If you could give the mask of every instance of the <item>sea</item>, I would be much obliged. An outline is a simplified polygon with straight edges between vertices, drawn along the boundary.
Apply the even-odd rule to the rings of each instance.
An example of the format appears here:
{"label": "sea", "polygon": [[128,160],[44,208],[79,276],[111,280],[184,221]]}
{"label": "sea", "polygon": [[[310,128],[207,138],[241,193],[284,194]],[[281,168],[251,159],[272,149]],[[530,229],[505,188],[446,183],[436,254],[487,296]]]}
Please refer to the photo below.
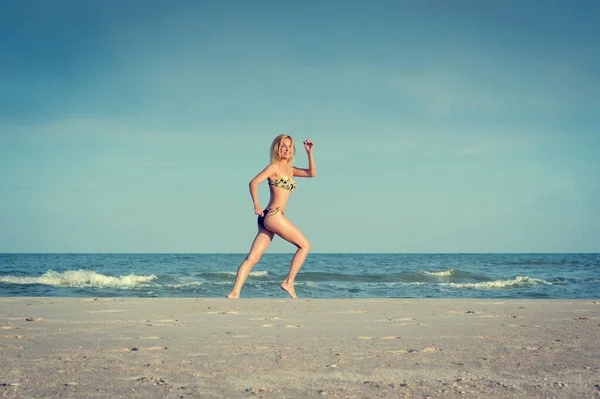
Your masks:
{"label": "sea", "polygon": [[[300,298],[504,298],[583,299],[600,297],[600,254],[383,254],[314,254],[310,253],[296,279],[296,292]],[[150,298],[214,298],[225,297],[233,286],[237,269],[246,254],[24,254],[0,253],[0,297],[127,297]],[[278,287],[287,274],[292,254],[270,254],[266,253],[252,270],[243,288],[241,296],[248,298],[279,298],[288,295]]]}

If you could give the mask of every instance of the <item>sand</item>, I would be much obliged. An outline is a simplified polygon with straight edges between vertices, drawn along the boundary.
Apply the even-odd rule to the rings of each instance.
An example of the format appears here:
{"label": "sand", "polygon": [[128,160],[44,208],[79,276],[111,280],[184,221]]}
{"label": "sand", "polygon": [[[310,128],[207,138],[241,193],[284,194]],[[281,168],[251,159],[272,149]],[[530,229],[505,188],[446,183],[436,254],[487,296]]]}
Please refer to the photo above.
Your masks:
{"label": "sand", "polygon": [[487,300],[465,299],[249,299],[17,298],[0,298],[0,397],[13,398],[48,397],[81,398],[309,398],[313,397],[350,398],[446,398],[600,398],[600,300]]}

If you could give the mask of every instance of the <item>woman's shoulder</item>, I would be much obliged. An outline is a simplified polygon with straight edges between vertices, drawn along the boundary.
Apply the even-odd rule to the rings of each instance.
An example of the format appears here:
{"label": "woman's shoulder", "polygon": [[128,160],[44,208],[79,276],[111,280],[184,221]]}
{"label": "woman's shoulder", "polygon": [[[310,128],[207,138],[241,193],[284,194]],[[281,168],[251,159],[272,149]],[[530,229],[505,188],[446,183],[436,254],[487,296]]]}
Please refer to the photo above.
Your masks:
{"label": "woman's shoulder", "polygon": [[294,169],[293,165],[289,164],[283,164],[277,161],[269,164],[264,170],[267,174],[268,180],[275,180],[283,178],[292,178],[294,175]]}
{"label": "woman's shoulder", "polygon": [[292,176],[294,168],[290,165],[281,165],[281,164],[277,162],[273,162],[267,166],[267,170],[271,171],[271,176],[274,177]]}
{"label": "woman's shoulder", "polygon": [[269,173],[268,174],[267,177],[270,181],[276,178],[280,175],[279,165],[276,162],[272,162],[265,168],[265,172]]}

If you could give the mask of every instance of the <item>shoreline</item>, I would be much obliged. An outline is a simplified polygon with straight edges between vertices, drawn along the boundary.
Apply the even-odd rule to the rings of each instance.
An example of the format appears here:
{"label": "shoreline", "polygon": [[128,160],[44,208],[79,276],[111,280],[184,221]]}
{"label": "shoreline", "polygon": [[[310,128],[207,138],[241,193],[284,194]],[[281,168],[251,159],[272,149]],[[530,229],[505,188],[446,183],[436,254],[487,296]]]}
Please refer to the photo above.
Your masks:
{"label": "shoreline", "polygon": [[235,397],[295,398],[314,397],[356,398],[371,397],[600,397],[600,299],[464,299],[442,298],[353,299],[221,298],[138,298],[0,297],[0,397],[132,397],[136,398]]}

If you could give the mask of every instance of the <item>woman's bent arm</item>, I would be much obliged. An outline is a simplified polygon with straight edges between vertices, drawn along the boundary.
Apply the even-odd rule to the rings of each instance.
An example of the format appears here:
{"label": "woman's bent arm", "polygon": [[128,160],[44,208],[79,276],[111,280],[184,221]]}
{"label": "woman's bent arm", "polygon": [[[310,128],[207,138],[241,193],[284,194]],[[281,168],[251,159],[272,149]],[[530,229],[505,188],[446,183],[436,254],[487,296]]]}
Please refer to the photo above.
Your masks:
{"label": "woman's bent arm", "polygon": [[259,205],[258,194],[258,183],[254,182],[254,180],[249,183],[249,189],[250,193],[253,203],[255,206]]}
{"label": "woman's bent arm", "polygon": [[260,209],[258,192],[258,185],[263,181],[273,174],[275,166],[274,164],[271,164],[262,171],[252,179],[249,184],[249,189],[250,193],[254,206],[256,214],[261,215],[262,213],[262,209]]}

